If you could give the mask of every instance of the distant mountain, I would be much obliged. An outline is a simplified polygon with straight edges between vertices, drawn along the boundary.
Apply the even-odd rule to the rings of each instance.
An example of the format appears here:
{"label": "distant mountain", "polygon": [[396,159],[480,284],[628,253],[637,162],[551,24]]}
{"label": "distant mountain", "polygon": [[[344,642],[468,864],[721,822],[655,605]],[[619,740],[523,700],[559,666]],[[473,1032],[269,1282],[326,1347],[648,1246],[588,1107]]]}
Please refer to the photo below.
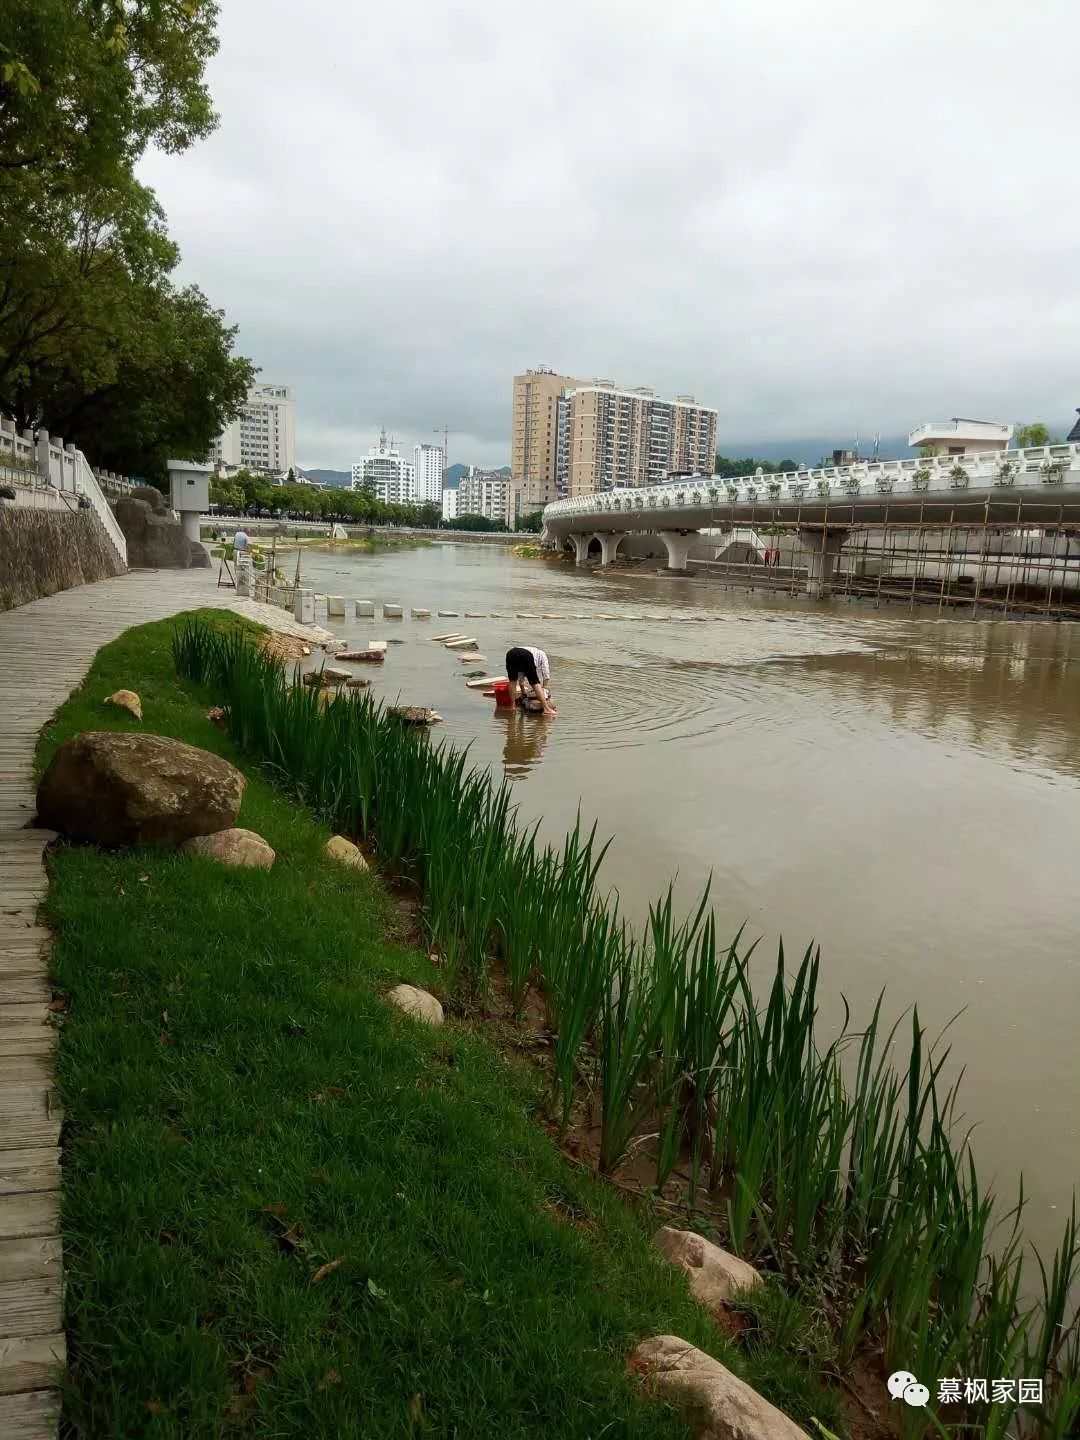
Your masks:
{"label": "distant mountain", "polygon": [[[855,448],[854,435],[834,436],[807,437],[776,441],[754,440],[717,440],[717,453],[731,459],[748,457],[775,462],[788,459],[814,466],[822,457],[830,457],[833,450]],[[911,456],[906,435],[881,435],[877,452],[880,459],[902,459]],[[872,434],[859,436],[859,453],[865,458],[872,458],[874,451],[874,438]]]}
{"label": "distant mountain", "polygon": [[330,485],[336,490],[347,490],[352,483],[352,470],[301,470],[301,475],[305,475],[309,480],[317,480],[320,485]]}

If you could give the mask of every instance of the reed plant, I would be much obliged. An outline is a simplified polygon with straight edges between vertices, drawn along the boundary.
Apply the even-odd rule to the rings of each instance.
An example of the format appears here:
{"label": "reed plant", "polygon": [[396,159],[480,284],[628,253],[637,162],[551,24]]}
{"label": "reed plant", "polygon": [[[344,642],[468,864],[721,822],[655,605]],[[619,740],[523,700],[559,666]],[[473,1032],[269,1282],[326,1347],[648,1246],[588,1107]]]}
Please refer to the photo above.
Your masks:
{"label": "reed plant", "polygon": [[[880,1348],[887,1364],[926,1377],[1043,1375],[1045,1404],[1020,1415],[1016,1404],[992,1406],[991,1426],[1064,1440],[1080,1418],[1080,1326],[1070,1307],[1079,1269],[1075,1210],[1051,1262],[1038,1261],[1042,1300],[1027,1302],[1021,1200],[1005,1217],[979,1181],[968,1139],[957,1123],[957,1084],[943,1081],[951,1057],[942,1037],[930,1044],[917,1013],[911,1014],[906,1066],[897,1070],[891,1055],[901,1045],[899,1022],[886,1030],[880,995],[864,1030],[853,1029],[848,1013],[830,1042],[822,1042],[818,1020],[819,952],[809,947],[792,973],[780,946],[775,971],[760,1003],[753,984],[754,946],[719,942],[707,890],[688,917],[679,921],[670,886],[637,933],[597,888],[605,847],[579,820],[560,847],[540,845],[536,829],[519,828],[507,790],[460,752],[400,726],[366,695],[342,694],[328,703],[247,640],[195,618],[177,627],[172,648],[177,670],[223,705],[232,739],[329,823],[367,843],[391,873],[414,882],[426,936],[443,957],[448,984],[466,999],[486,991],[494,957],[504,961],[514,1012],[521,1015],[531,992],[546,1006],[553,1050],[552,1109],[566,1127],[583,1077],[599,1077],[600,1171],[612,1175],[638,1146],[653,1146],[659,1186],[685,1161],[690,1203],[703,1186],[727,1215],[728,1244],[780,1274],[794,1291],[818,1293],[834,1327],[839,1365],[870,1345]],[[904,1407],[903,1426],[913,1440],[942,1427],[932,1412]],[[943,1417],[950,1429],[973,1434],[987,1419],[963,1406]]]}

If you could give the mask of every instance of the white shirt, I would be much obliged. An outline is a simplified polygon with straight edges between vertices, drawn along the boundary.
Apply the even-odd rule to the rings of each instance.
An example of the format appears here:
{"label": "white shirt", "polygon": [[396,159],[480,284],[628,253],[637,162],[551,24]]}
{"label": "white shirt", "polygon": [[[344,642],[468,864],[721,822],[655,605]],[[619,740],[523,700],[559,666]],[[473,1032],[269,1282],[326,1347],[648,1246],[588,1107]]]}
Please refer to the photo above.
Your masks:
{"label": "white shirt", "polygon": [[239,553],[247,548],[249,537],[241,528],[235,533],[234,540],[234,552]]}
{"label": "white shirt", "polygon": [[539,679],[546,685],[550,680],[550,669],[547,655],[543,650],[533,647],[521,647],[528,651],[533,658]]}

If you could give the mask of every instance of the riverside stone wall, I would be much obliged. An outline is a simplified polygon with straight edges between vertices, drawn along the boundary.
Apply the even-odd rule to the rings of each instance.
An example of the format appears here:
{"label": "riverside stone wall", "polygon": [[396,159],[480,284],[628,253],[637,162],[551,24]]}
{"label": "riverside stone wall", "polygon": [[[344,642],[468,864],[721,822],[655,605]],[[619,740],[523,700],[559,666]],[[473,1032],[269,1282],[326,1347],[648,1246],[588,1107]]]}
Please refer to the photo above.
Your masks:
{"label": "riverside stone wall", "polygon": [[124,568],[93,511],[41,510],[0,503],[0,610],[7,610],[55,592],[121,574]]}

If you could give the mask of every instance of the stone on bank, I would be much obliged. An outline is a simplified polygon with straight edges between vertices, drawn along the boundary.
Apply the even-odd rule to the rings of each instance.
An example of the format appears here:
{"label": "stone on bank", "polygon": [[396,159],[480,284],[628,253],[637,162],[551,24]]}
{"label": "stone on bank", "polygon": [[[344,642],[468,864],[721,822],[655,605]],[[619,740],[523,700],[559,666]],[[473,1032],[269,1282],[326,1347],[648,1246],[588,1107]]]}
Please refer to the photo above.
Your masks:
{"label": "stone on bank", "polygon": [[111,847],[141,844],[175,846],[194,836],[211,834],[234,825],[247,781],[240,771],[217,755],[166,737],[137,733],[90,731],[73,737],[58,747],[40,783],[37,796],[39,822],[75,840]]}
{"label": "stone on bank", "polygon": [[324,853],[327,859],[347,867],[365,871],[369,868],[363,854],[355,844],[343,836],[335,835],[328,840],[324,848]]}
{"label": "stone on bank", "polygon": [[241,827],[232,827],[211,834],[195,836],[184,842],[181,848],[185,854],[212,859],[231,866],[267,869],[272,868],[275,858],[275,850],[257,833]]}
{"label": "stone on bank", "polygon": [[630,1369],[643,1377],[658,1397],[675,1405],[686,1419],[696,1440],[807,1440],[806,1432],[718,1361],[676,1336],[660,1335],[641,1342],[631,1354]]}
{"label": "stone on bank", "polygon": [[389,991],[386,998],[398,1008],[421,1022],[435,1026],[443,1025],[444,1020],[443,1007],[437,998],[424,990],[407,984],[400,984]]}
{"label": "stone on bank", "polygon": [[695,1232],[664,1226],[653,1236],[653,1244],[663,1257],[687,1271],[691,1292],[698,1301],[715,1312],[735,1293],[762,1285],[761,1276],[752,1265],[722,1249]]}

